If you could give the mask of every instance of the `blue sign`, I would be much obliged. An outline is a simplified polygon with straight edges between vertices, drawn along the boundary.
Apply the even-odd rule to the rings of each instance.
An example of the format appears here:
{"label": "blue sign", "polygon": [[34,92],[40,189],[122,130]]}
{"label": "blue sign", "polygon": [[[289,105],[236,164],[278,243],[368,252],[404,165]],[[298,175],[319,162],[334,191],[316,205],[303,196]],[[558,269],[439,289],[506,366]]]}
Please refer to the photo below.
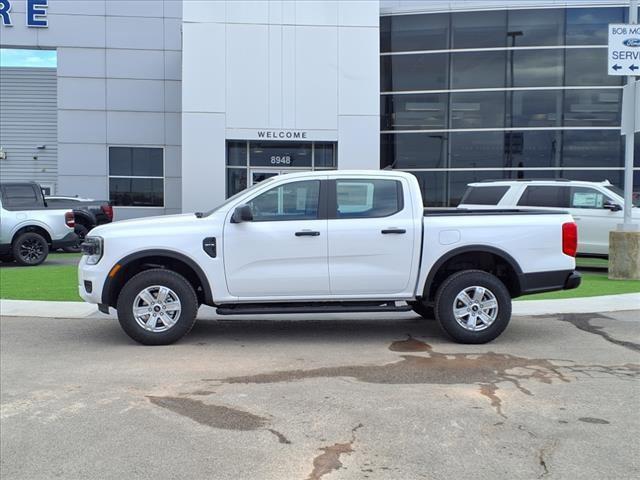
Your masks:
{"label": "blue sign", "polygon": [[[26,26],[31,27],[44,28],[48,27],[48,21],[46,17],[47,14],[48,0],[26,0],[26,10],[25,14],[26,18]],[[0,0],[0,18],[3,26],[13,26],[11,15],[12,2],[16,0]]]}
{"label": "blue sign", "polygon": [[623,41],[623,44],[628,47],[640,47],[640,38],[628,38]]}

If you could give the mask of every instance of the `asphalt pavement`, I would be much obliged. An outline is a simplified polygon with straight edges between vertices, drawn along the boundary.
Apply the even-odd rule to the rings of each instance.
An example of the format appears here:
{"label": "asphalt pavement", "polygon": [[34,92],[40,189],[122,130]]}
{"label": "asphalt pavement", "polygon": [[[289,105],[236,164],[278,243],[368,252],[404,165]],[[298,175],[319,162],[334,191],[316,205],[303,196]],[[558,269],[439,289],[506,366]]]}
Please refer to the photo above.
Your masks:
{"label": "asphalt pavement", "polygon": [[0,477],[4,479],[299,479],[324,480],[347,479],[631,479],[640,477],[640,311],[608,313],[514,318],[504,335],[488,345],[455,345],[442,335],[434,322],[417,319],[282,320],[198,321],[191,334],[173,346],[145,348],[130,341],[114,319],[0,318]]}

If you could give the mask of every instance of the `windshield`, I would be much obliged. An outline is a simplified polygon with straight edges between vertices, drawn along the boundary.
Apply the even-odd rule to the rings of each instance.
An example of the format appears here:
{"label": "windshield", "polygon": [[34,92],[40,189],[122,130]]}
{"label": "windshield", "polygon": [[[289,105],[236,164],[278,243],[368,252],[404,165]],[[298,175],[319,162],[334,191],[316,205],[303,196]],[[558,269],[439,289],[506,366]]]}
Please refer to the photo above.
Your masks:
{"label": "windshield", "polygon": [[237,193],[230,197],[224,202],[211,210],[204,213],[203,217],[207,217],[217,211],[221,208],[234,201],[239,197],[243,195],[252,191],[258,187],[270,182],[278,177],[272,177],[255,184],[248,188]]}
{"label": "windshield", "polygon": [[[614,193],[620,197],[624,199],[624,193],[623,189],[613,185],[606,185],[605,188],[606,188]],[[637,208],[640,204],[640,196],[637,192],[633,192],[632,197],[632,205]]]}

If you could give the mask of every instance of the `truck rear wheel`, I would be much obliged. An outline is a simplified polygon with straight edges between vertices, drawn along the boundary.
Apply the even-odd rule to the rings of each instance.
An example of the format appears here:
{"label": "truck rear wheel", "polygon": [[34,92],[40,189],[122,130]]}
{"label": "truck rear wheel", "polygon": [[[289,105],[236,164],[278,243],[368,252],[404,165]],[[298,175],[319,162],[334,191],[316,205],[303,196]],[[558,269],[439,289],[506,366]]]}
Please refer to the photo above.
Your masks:
{"label": "truck rear wheel", "polygon": [[436,318],[444,331],[458,343],[473,344],[479,344],[488,342],[498,337],[506,329],[511,317],[511,300],[509,292],[503,283],[498,278],[491,274],[480,270],[466,270],[455,273],[445,280],[439,288],[436,295],[435,308]]}
{"label": "truck rear wheel", "polygon": [[124,331],[134,340],[145,345],[167,345],[175,342],[188,333],[194,325],[198,308],[198,302],[196,294],[191,284],[181,275],[173,271],[161,269],[152,269],[141,272],[130,279],[123,287],[117,301],[117,309],[119,322]]}
{"label": "truck rear wheel", "polygon": [[19,265],[26,266],[35,266],[44,262],[48,255],[49,249],[46,239],[40,234],[33,232],[26,232],[19,235],[12,244],[12,252],[14,259]]}

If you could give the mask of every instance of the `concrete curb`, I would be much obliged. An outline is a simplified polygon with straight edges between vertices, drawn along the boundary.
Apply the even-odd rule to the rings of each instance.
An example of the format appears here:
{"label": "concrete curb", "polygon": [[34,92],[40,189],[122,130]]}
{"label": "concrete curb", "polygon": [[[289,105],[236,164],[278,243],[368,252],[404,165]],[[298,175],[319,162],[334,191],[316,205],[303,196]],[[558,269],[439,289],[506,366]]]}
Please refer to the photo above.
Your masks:
{"label": "concrete curb", "polygon": [[[576,313],[591,313],[633,310],[640,310],[640,293],[624,294],[570,299],[550,300],[526,300],[513,302],[513,316],[519,316],[546,315]],[[78,302],[7,300],[0,300],[0,315],[5,316],[36,317],[65,318],[115,318],[114,309],[109,316],[99,312],[96,305]],[[351,313],[347,314],[312,314],[296,315],[296,318],[309,319],[322,319],[361,318],[363,314]],[[213,319],[230,318],[217,315],[212,307],[204,306],[200,308],[198,319]],[[399,314],[379,313],[367,313],[366,318],[412,317],[416,315],[411,312]],[[265,315],[259,317],[266,319],[279,319],[283,316],[271,316]],[[239,316],[234,318],[239,319],[246,318]]]}

